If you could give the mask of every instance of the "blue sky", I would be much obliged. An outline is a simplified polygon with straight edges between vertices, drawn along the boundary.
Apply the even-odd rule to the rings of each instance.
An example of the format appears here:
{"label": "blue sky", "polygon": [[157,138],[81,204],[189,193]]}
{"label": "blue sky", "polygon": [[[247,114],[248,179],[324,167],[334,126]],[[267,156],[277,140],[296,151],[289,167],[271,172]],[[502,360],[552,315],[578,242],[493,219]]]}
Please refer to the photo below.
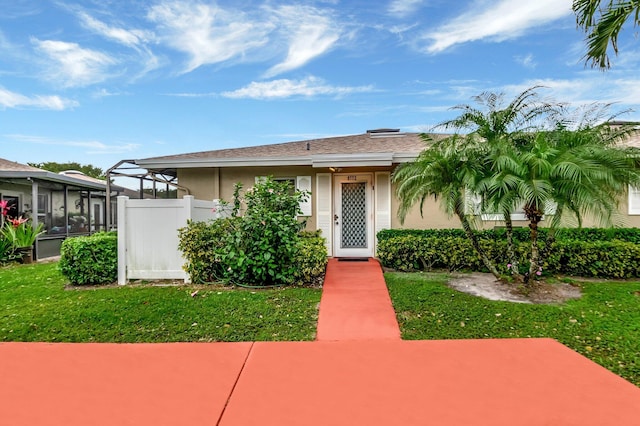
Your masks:
{"label": "blue sky", "polygon": [[[583,34],[576,28],[570,0],[483,0],[461,1],[431,0],[366,0],[268,1],[106,0],[62,1],[0,0],[0,157],[20,162],[73,161],[108,168],[120,160],[357,133],[373,128],[390,127],[420,132],[456,114],[449,109],[484,91],[504,92],[508,97],[538,83],[549,87],[543,93],[560,101],[575,103],[616,102],[614,110],[638,109],[640,102],[640,45],[630,24],[620,38],[621,55],[613,59],[613,68],[605,73],[585,66]],[[631,112],[623,118],[640,120],[639,112]]]}

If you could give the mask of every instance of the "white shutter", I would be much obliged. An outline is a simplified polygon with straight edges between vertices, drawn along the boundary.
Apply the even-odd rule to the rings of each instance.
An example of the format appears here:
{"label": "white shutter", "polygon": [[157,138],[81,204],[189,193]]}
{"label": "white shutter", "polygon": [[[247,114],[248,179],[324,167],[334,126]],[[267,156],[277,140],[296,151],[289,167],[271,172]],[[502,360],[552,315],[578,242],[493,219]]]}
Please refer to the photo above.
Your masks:
{"label": "white shutter", "polygon": [[316,203],[316,213],[317,229],[321,230],[322,235],[326,240],[327,254],[332,257],[332,230],[333,226],[332,209],[332,175],[328,173],[316,173],[316,189],[315,193]]}
{"label": "white shutter", "polygon": [[640,215],[640,188],[636,188],[629,185],[628,212],[629,215]]}
{"label": "white shutter", "polygon": [[375,172],[375,232],[376,236],[379,231],[385,229],[391,229],[391,191],[390,172]]}
{"label": "white shutter", "polygon": [[304,191],[308,192],[306,201],[301,201],[299,207],[302,212],[301,216],[311,216],[312,214],[311,176],[297,176],[296,181],[296,189],[299,191]]}

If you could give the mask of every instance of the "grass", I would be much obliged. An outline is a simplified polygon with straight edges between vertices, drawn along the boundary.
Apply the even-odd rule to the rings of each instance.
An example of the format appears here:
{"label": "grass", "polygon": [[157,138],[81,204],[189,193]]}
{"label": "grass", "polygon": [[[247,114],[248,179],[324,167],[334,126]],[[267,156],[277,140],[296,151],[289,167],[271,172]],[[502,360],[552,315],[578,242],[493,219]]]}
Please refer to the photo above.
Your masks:
{"label": "grass", "polygon": [[0,341],[89,342],[167,342],[190,341],[287,341],[312,340],[315,336],[317,321],[317,308],[322,290],[309,288],[287,288],[264,290],[231,290],[218,287],[198,287],[198,294],[192,297],[194,286],[169,287],[129,286],[105,288],[65,290],[66,281],[57,268],[57,263],[13,266],[0,268]]}
{"label": "grass", "polygon": [[557,340],[640,387],[640,282],[608,283],[581,283],[583,294],[582,299],[570,301],[562,305],[530,305],[486,300],[450,289],[445,284],[448,278],[447,274],[417,273],[387,273],[385,276],[404,339],[449,339],[549,337]]}

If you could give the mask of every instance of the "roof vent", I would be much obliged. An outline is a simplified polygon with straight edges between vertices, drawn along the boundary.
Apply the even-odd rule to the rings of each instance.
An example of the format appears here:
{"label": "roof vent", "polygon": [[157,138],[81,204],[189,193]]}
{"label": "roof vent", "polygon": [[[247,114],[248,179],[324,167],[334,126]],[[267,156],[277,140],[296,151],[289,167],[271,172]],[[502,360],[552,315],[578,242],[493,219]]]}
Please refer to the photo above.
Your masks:
{"label": "roof vent", "polygon": [[367,130],[367,133],[370,134],[391,133],[399,133],[400,129],[386,128],[379,128],[381,129],[377,129]]}
{"label": "roof vent", "polygon": [[372,138],[393,137],[400,137],[405,136],[405,133],[400,133],[400,129],[386,128],[377,129],[367,130],[367,134]]}

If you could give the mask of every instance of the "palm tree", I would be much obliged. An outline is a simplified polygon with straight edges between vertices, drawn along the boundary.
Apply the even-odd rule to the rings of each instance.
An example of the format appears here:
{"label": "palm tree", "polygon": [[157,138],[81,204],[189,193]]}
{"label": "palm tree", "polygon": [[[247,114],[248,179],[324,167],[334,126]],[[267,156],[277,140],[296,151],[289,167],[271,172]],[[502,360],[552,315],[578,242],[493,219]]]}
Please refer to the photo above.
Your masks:
{"label": "palm tree", "polygon": [[[463,105],[454,108],[463,111],[460,116],[436,127],[457,131],[453,135],[433,143],[425,149],[415,161],[399,167],[393,176],[400,205],[399,215],[402,222],[411,207],[419,203],[421,212],[425,200],[430,197],[439,198],[446,212],[459,218],[463,228],[487,268],[498,278],[496,267],[482,250],[473,231],[471,217],[483,212],[500,213],[504,216],[508,245],[508,255],[515,279],[527,282],[539,271],[541,261],[538,246],[538,228],[550,206],[555,206],[555,213],[549,222],[551,239],[555,228],[571,216],[581,225],[584,217],[599,219],[604,224],[611,224],[620,199],[630,185],[640,185],[639,156],[637,150],[621,147],[620,142],[637,130],[635,126],[611,126],[606,123],[593,126],[593,120],[601,120],[608,106],[597,105],[586,110],[584,117],[574,120],[560,104],[540,101],[534,87],[523,92],[505,107],[501,106],[501,95],[484,93],[475,98],[482,108]],[[528,272],[523,277],[517,268],[511,214],[519,205],[523,207],[529,226],[531,243]],[[469,194],[473,194],[481,199],[480,211],[471,215],[467,214]],[[434,142],[431,138],[423,136],[429,142]],[[548,122],[554,124],[549,131]],[[468,133],[458,134],[465,129]]]}
{"label": "palm tree", "polygon": [[441,199],[441,205],[447,214],[457,216],[461,223],[463,229],[487,269],[496,277],[501,278],[495,266],[481,247],[474,231],[474,226],[467,212],[469,206],[467,195],[469,191],[473,191],[478,182],[484,178],[482,161],[484,146],[477,138],[454,135],[435,142],[429,135],[423,134],[422,137],[428,145],[415,161],[401,165],[393,172],[393,180],[396,185],[396,193],[400,201],[399,218],[403,224],[407,214],[414,205],[419,204],[422,215],[424,202],[429,198]]}
{"label": "palm tree", "polygon": [[541,261],[538,246],[538,231],[539,225],[550,205],[556,205],[556,210],[549,227],[552,231],[569,216],[573,217],[580,227],[585,217],[596,219],[603,225],[613,224],[620,200],[620,195],[625,193],[629,185],[638,185],[640,174],[637,164],[637,152],[633,149],[625,148],[619,143],[634,130],[632,126],[613,127],[605,123],[597,126],[582,124],[574,129],[561,125],[551,131],[538,132],[530,145],[520,147],[515,167],[511,168],[515,182],[513,195],[524,207],[525,216],[529,222],[531,246],[528,272],[525,283],[539,271]]}
{"label": "palm tree", "polygon": [[618,36],[624,24],[631,18],[634,26],[640,25],[640,0],[592,0],[573,0],[573,7],[578,27],[586,32],[587,51],[585,58],[587,62],[591,61],[592,67],[597,67],[604,70],[610,68],[609,56],[607,52],[610,43],[615,54],[618,55]]}
{"label": "palm tree", "polygon": [[540,120],[557,109],[557,105],[541,99],[537,91],[541,86],[535,86],[523,91],[505,106],[503,94],[484,92],[473,98],[478,107],[474,107],[466,104],[452,108],[463,112],[457,117],[439,124],[436,129],[465,133],[481,139],[486,144],[487,156],[482,162],[486,169],[483,173],[485,179],[478,183],[476,190],[482,201],[484,210],[500,214],[504,217],[507,242],[507,254],[513,277],[516,281],[522,281],[513,240],[513,226],[511,214],[518,206],[519,199],[515,196],[515,170],[518,166],[516,156],[517,147],[528,144],[540,125]]}

